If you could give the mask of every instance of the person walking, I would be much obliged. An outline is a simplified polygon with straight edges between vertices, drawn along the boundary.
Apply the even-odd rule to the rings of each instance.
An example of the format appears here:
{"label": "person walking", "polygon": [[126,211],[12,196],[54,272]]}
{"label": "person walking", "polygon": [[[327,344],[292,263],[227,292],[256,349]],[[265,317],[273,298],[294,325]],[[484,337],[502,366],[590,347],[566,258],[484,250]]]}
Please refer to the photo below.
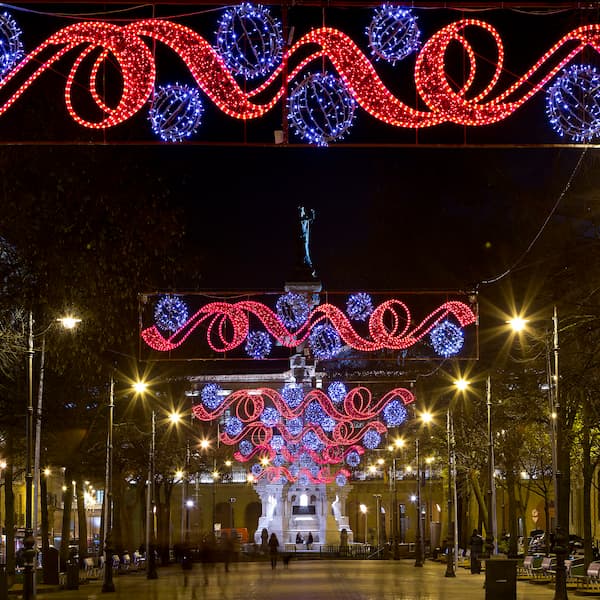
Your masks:
{"label": "person walking", "polygon": [[311,550],[312,549],[313,541],[313,537],[312,532],[309,532],[307,539],[307,550]]}
{"label": "person walking", "polygon": [[270,558],[271,565],[272,569],[276,569],[278,554],[279,542],[277,537],[275,533],[272,533],[270,537],[268,542]]}
{"label": "person walking", "polygon": [[481,563],[480,559],[483,549],[483,538],[479,533],[477,529],[474,529],[471,536],[470,541],[470,566],[471,574],[477,574],[481,573]]}

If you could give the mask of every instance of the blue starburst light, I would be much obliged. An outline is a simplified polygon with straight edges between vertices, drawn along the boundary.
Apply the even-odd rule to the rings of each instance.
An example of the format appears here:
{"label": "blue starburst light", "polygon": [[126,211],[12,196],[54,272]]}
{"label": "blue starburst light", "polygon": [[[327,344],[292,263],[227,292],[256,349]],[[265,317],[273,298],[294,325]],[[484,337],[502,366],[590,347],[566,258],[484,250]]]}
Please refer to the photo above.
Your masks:
{"label": "blue starburst light", "polygon": [[155,307],[154,314],[155,323],[162,331],[173,332],[177,331],[188,321],[188,309],[186,304],[180,297],[167,295],[160,298]]}
{"label": "blue starburst light", "polygon": [[369,46],[373,55],[377,58],[393,64],[405,58],[419,49],[420,45],[420,31],[417,24],[417,20],[410,10],[389,4],[385,4],[376,10],[372,20],[366,31],[369,41]]}
{"label": "blue starburst light", "polygon": [[221,386],[215,383],[210,383],[205,385],[202,389],[201,394],[201,399],[204,405],[209,409],[214,410],[218,408],[224,400],[224,396],[221,394],[222,390]]}
{"label": "blue starburst light", "polygon": [[309,75],[298,84],[291,92],[288,101],[288,116],[290,124],[296,135],[308,143],[319,146],[326,146],[330,143],[340,140],[350,129],[353,123],[356,102],[339,78],[331,74],[316,73]]}
{"label": "blue starburst light", "polygon": [[447,357],[458,354],[464,345],[464,335],[462,329],[449,321],[445,320],[434,327],[430,334],[431,342],[435,352],[440,356]]}
{"label": "blue starburst light", "polygon": [[7,13],[0,14],[0,80],[23,58],[24,54],[22,41],[21,40],[22,32],[14,19]]}
{"label": "blue starburst light", "polygon": [[272,346],[272,342],[268,333],[263,331],[250,331],[246,339],[245,350],[247,354],[257,361],[265,358],[270,354]]}
{"label": "blue starburst light", "polygon": [[220,20],[217,35],[217,48],[226,65],[234,75],[239,75],[248,80],[266,75],[281,61],[284,43],[281,24],[278,20],[272,17],[268,8],[261,5],[254,5],[247,2],[226,10]]}
{"label": "blue starburst light", "polygon": [[546,93],[546,112],[552,127],[560,136],[576,142],[588,142],[600,136],[600,76],[594,67],[587,65],[574,65],[560,74]]}
{"label": "blue starburst light", "polygon": [[319,323],[314,327],[309,336],[309,345],[314,355],[317,359],[326,360],[335,357],[340,351],[342,346],[340,337],[335,328],[330,323]]}
{"label": "blue starburst light", "polygon": [[349,317],[354,320],[361,321],[367,320],[373,311],[373,304],[371,296],[366,293],[363,292],[355,294],[349,296],[347,303],[347,312]]}
{"label": "blue starburst light", "polygon": [[334,381],[327,387],[327,392],[331,400],[335,404],[339,404],[343,402],[345,398],[347,393],[347,389],[344,383],[340,381]]}
{"label": "blue starburst light", "polygon": [[149,113],[152,131],[164,141],[169,142],[181,142],[195,134],[200,126],[204,109],[200,97],[199,89],[183,85],[176,84],[174,85],[159,86],[152,101]]}
{"label": "blue starburst light", "polygon": [[384,407],[382,412],[383,418],[386,424],[390,427],[399,426],[408,418],[408,411],[403,403],[398,400],[393,400]]}

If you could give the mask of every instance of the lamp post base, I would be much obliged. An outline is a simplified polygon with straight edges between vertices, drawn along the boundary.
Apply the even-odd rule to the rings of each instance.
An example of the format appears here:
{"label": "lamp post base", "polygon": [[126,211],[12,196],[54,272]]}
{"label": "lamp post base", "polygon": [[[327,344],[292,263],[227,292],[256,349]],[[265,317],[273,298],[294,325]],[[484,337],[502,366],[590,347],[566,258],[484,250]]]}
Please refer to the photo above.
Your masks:
{"label": "lamp post base", "polygon": [[154,545],[150,545],[148,552],[148,560],[147,564],[148,568],[147,573],[147,579],[157,579],[158,577],[156,568],[155,551]]}
{"label": "lamp post base", "polygon": [[446,555],[446,566],[445,577],[456,577],[454,566],[454,542],[450,538],[447,542],[447,547],[448,551]]}
{"label": "lamp post base", "polygon": [[104,550],[105,552],[103,585],[101,591],[104,593],[108,593],[115,592],[115,588],[113,580],[112,561],[112,552],[113,554],[112,545],[111,532],[109,531],[106,536],[105,541],[105,546]]}

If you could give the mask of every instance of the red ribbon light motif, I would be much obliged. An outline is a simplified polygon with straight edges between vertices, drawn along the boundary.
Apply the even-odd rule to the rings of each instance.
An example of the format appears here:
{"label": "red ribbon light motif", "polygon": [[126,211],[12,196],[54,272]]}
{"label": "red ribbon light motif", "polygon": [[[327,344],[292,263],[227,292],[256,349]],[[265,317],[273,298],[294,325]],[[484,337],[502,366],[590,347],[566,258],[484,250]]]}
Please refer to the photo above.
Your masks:
{"label": "red ribbon light motif", "polygon": [[[106,129],[119,125],[138,113],[150,99],[155,86],[156,64],[146,38],[163,43],[181,58],[199,87],[222,112],[233,118],[247,120],[260,118],[279,102],[293,79],[312,62],[327,57],[358,104],[376,119],[396,127],[417,129],[449,122],[466,126],[482,126],[506,119],[535,94],[581,51],[587,46],[600,51],[600,24],[578,27],[563,37],[520,78],[500,95],[484,101],[498,81],[503,68],[504,51],[501,38],[491,25],[478,19],[463,19],[442,28],[425,43],[416,60],[415,71],[416,90],[430,111],[416,110],[402,102],[386,88],[369,60],[349,36],[338,30],[325,27],[314,29],[299,40],[286,52],[280,65],[262,85],[248,91],[248,82],[240,86],[217,53],[205,39],[190,28],[168,21],[146,19],[123,26],[102,22],[77,23],[59,30],[28,55],[0,81],[0,91],[9,95],[0,105],[0,115],[4,114],[39,76],[72,50],[83,46],[67,78],[65,89],[65,101],[69,113],[76,122],[85,128]],[[467,30],[474,28],[485,31],[494,38],[497,50],[497,63],[494,75],[481,92],[469,99],[468,94],[476,74],[476,54],[465,36]],[[80,115],[72,103],[71,94],[76,75],[89,55],[96,49],[101,49],[91,68],[88,80],[89,91],[102,116],[94,121]],[[109,58],[118,65],[123,81],[121,97],[116,107],[108,107],[98,90],[100,66]],[[469,64],[467,81],[460,90],[452,85],[446,72],[446,52],[451,43],[461,43]],[[314,46],[316,50],[292,68],[293,59],[301,51]],[[253,100],[272,88],[270,97],[261,103]],[[32,65],[38,65],[31,74],[26,72]]]}

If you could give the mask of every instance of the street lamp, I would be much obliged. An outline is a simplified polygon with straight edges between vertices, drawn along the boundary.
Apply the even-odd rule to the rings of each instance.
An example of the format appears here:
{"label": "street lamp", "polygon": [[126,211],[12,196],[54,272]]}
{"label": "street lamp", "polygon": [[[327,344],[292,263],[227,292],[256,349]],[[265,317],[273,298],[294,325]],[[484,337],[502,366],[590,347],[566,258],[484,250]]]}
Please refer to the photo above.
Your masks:
{"label": "street lamp", "polygon": [[[568,531],[565,530],[568,522],[568,495],[564,493],[562,482],[562,472],[559,465],[559,458],[563,461],[564,451],[564,416],[560,406],[559,385],[559,353],[558,314],[557,307],[554,305],[552,320],[553,325],[552,335],[546,337],[546,350],[550,421],[550,434],[552,451],[553,484],[556,520],[555,525],[555,549],[556,557],[555,580],[555,591],[554,600],[567,600],[567,588],[565,559],[567,555]],[[508,321],[514,331],[521,332],[525,329],[528,321],[520,317],[516,317]]]}
{"label": "street lamp", "polygon": [[115,588],[112,575],[112,479],[113,445],[114,394],[114,377],[111,373],[109,393],[109,404],[107,433],[106,456],[105,481],[104,518],[105,544],[104,542],[104,575],[103,579],[102,592],[106,593],[115,592]]}
{"label": "street lamp", "polygon": [[415,557],[415,567],[424,567],[423,529],[421,507],[421,472],[419,446],[419,439],[415,439],[417,477],[417,492],[416,496],[417,512],[417,527],[416,534]]}
{"label": "street lamp", "polygon": [[[392,533],[393,555],[394,559],[399,559],[398,534],[398,513],[397,490],[397,475],[396,462],[397,458],[394,454],[392,458],[392,471],[390,479],[390,483],[392,491],[392,517],[391,529]],[[394,441],[394,443],[388,446],[388,451],[393,453],[399,449],[404,448],[405,444],[405,439],[399,438]]]}
{"label": "street lamp", "polygon": [[364,544],[367,545],[367,516],[368,510],[366,505],[361,503],[359,507],[364,516]]}
{"label": "street lamp", "polygon": [[[33,313],[30,309],[28,316],[28,341],[26,354],[27,362],[26,374],[27,378],[26,447],[25,482],[25,536],[23,541],[24,553],[23,600],[30,600],[36,597],[34,563],[36,551],[35,546],[35,539],[33,529],[33,484],[32,461],[34,452],[33,407],[33,364],[34,352]],[[81,320],[69,317],[64,319],[57,319],[58,322],[67,323],[68,328],[72,328]],[[46,328],[42,336],[50,329],[51,325]]]}

